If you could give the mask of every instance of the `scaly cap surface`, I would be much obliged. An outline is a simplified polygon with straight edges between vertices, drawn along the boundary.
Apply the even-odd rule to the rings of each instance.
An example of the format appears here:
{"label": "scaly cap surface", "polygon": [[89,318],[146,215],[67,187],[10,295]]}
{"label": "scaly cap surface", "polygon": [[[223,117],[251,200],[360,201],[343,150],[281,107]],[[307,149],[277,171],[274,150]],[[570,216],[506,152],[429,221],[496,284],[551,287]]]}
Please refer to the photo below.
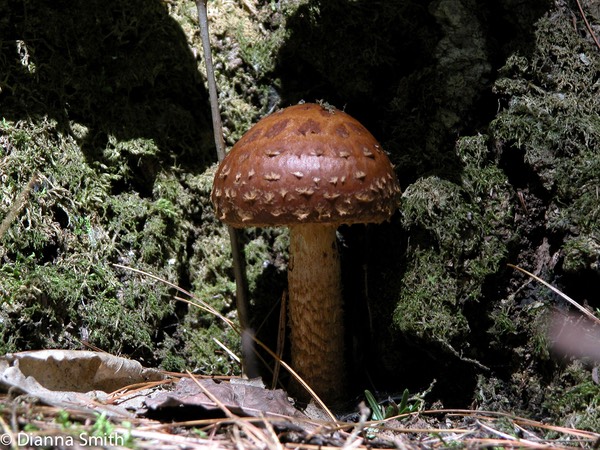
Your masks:
{"label": "scaly cap surface", "polygon": [[334,108],[326,108],[317,104],[304,103],[285,108],[262,119],[237,142],[221,163],[215,175],[212,198],[217,217],[222,221],[235,227],[286,225],[301,223],[346,224],[380,222],[388,219],[396,208],[400,189],[392,165],[378,143],[368,130],[348,114]]}

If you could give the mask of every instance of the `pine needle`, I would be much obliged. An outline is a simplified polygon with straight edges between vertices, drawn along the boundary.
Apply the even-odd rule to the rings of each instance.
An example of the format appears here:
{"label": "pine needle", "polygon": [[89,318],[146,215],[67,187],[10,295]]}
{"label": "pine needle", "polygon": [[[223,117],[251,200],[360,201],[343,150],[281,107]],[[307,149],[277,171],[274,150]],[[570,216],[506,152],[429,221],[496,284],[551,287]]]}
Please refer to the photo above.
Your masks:
{"label": "pine needle", "polygon": [[579,304],[574,300],[556,288],[540,278],[526,270],[512,264],[508,264],[508,266],[521,272],[529,276],[537,281],[541,283],[560,296],[576,308],[592,321],[599,325],[600,325],[600,319],[591,312]]}

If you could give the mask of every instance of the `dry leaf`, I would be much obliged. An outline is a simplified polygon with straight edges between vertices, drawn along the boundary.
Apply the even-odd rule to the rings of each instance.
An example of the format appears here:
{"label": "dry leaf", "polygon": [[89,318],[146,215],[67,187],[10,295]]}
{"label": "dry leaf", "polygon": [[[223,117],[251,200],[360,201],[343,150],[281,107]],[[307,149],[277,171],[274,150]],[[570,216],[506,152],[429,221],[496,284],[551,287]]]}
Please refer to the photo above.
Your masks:
{"label": "dry leaf", "polygon": [[201,407],[207,411],[220,410],[219,406],[206,395],[197,382],[230,411],[236,415],[256,417],[266,416],[306,418],[303,414],[292,406],[284,390],[272,390],[247,384],[233,384],[225,382],[218,383],[213,379],[193,380],[185,377],[178,383],[173,391],[161,393],[154,398],[146,400],[146,405],[153,410],[191,406]]}
{"label": "dry leaf", "polygon": [[107,392],[111,392],[132,384],[164,379],[163,375],[155,369],[145,369],[138,362],[104,353],[70,350],[42,350],[8,354],[0,357],[0,386],[3,390],[16,389],[21,392],[37,397],[44,403],[62,408],[71,408],[81,410],[93,410],[106,413],[111,416],[132,416],[125,408],[111,405],[103,405],[102,401],[108,398]]}

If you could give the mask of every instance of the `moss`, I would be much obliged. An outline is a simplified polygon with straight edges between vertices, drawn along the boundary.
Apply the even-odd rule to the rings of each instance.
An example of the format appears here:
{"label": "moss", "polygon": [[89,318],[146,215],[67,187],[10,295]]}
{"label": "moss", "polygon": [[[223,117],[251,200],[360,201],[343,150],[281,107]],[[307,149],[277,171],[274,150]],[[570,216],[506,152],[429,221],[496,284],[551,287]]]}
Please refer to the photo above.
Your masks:
{"label": "moss", "polygon": [[468,324],[457,304],[457,288],[456,279],[449,274],[444,267],[443,260],[439,258],[437,252],[429,250],[419,250],[413,254],[413,258],[407,269],[407,274],[404,278],[405,289],[403,289],[394,314],[394,322],[400,331],[420,337],[448,343],[459,337],[464,337],[469,330]]}
{"label": "moss", "polygon": [[[223,227],[215,222],[209,204],[210,181],[212,173],[198,175],[182,174],[176,169],[157,171],[150,193],[132,190],[114,193],[115,185],[134,178],[127,167],[118,170],[120,160],[154,154],[157,148],[151,140],[120,141],[110,136],[105,149],[107,166],[86,159],[74,136],[62,132],[56,121],[44,119],[40,122],[13,122],[5,119],[2,124],[2,163],[3,173],[1,217],[5,217],[28,181],[36,173],[37,179],[22,209],[3,236],[0,278],[2,332],[0,346],[6,351],[51,347],[79,348],[83,340],[110,352],[127,354],[151,364],[158,358],[164,358],[169,367],[183,367],[185,361],[191,364],[199,358],[183,341],[185,334],[177,329],[164,329],[164,324],[176,323],[173,291],[165,284],[115,268],[113,262],[137,268],[184,286],[195,267],[206,266],[207,272],[218,273],[220,266],[230,267],[227,241],[220,238],[216,240],[222,249],[220,261],[205,253],[194,254],[193,239],[198,219],[209,236],[219,236]],[[224,295],[215,301],[211,294],[205,297],[225,313],[231,313],[233,283],[227,268],[219,275],[227,289],[215,288]],[[209,338],[202,351],[213,352],[220,348]],[[201,326],[211,327],[206,319]],[[167,330],[174,336],[167,339]]]}
{"label": "moss", "polygon": [[[596,188],[600,180],[598,147],[600,143],[599,100],[597,78],[600,61],[595,45],[586,33],[576,29],[569,20],[572,12],[559,6],[555,11],[538,20],[535,32],[535,49],[529,54],[518,54],[508,58],[494,86],[503,107],[490,126],[490,134],[502,159],[508,176],[523,196],[521,206],[515,215],[516,241],[520,243],[513,258],[568,294],[577,298],[593,298],[599,250],[598,206]],[[597,386],[591,382],[589,372],[577,363],[566,367],[550,359],[545,323],[548,306],[556,307],[556,298],[546,289],[530,283],[519,284],[519,289],[502,300],[492,313],[491,348],[504,353],[506,361],[510,361],[513,385],[507,396],[516,405],[519,397],[532,388],[532,399],[520,407],[541,415],[559,418],[564,425],[598,430]],[[535,384],[546,386],[542,393]]]}
{"label": "moss", "polygon": [[168,335],[158,346],[156,352],[160,361],[160,368],[163,370],[173,372],[182,372],[191,367],[185,356],[179,352],[174,352],[173,349],[178,349],[179,344],[176,338]]}
{"label": "moss", "polygon": [[[111,352],[128,354],[135,358],[146,359],[153,354],[156,340],[161,338],[158,329],[161,319],[172,310],[167,292],[158,292],[152,287],[144,287],[143,284],[135,286],[136,292],[120,292],[113,296],[91,302],[84,307],[85,315],[84,325],[88,331],[90,342],[94,342],[100,348],[110,348]],[[120,336],[117,342],[114,336]]]}
{"label": "moss", "polygon": [[241,355],[239,336],[230,330],[223,330],[221,324],[217,323],[213,320],[205,320],[187,320],[184,328],[182,332],[182,338],[185,342],[185,352],[190,355],[193,355],[193,370],[199,373],[209,375],[217,374],[238,375],[241,373],[241,368],[237,362],[220,346],[215,342],[215,338],[235,355]]}
{"label": "moss", "polygon": [[594,382],[589,371],[581,363],[575,362],[570,364],[561,376],[561,385],[551,387],[547,394],[546,400],[544,405],[552,416],[561,418],[561,425],[578,429],[593,431],[600,429],[600,386]]}
{"label": "moss", "polygon": [[[279,95],[280,85],[277,75],[273,74],[277,61],[277,53],[290,33],[285,22],[305,0],[284,1],[273,8],[267,2],[250,9],[243,3],[217,0],[208,5],[209,25],[211,33],[211,44],[219,94],[220,107],[224,126],[226,144],[232,145],[263,115],[273,111],[279,104],[281,100]],[[177,17],[187,17],[186,4],[182,2],[171,5],[171,13]],[[202,49],[197,33],[193,37],[196,48]],[[206,69],[203,64],[198,64],[198,71],[204,74]]]}
{"label": "moss", "polygon": [[600,244],[594,236],[586,235],[571,238],[566,241],[563,248],[564,254],[563,269],[568,272],[575,273],[581,272],[590,269],[597,271],[599,267]]}
{"label": "moss", "polygon": [[[255,22],[246,17],[246,23],[240,22],[235,27],[235,37],[239,46],[239,54],[244,63],[253,69],[259,79],[263,77],[275,68],[276,58],[276,53],[283,43],[287,34],[285,27],[280,27],[274,30],[270,33],[266,33],[259,28]],[[240,17],[239,14],[233,17]]]}
{"label": "moss", "polygon": [[[598,245],[600,237],[600,209],[597,190],[600,183],[600,156],[593,144],[591,146],[570,157],[562,159],[557,164],[556,171],[557,195],[548,215],[548,227],[555,232],[567,235],[564,245],[565,258],[563,265],[564,270],[571,273],[576,273],[582,270],[596,270],[598,263]],[[600,131],[597,132],[597,138],[600,142]],[[600,122],[595,129],[600,130]],[[597,106],[600,107],[600,101]]]}
{"label": "moss", "polygon": [[574,224],[582,231],[589,232],[596,223],[597,207],[591,187],[599,178],[599,164],[596,149],[600,145],[599,88],[595,82],[600,62],[593,47],[582,39],[566,21],[559,19],[557,14],[539,21],[537,33],[537,52],[531,58],[515,57],[508,60],[502,72],[505,77],[496,82],[495,90],[509,100],[508,107],[492,122],[492,130],[497,139],[503,140],[524,152],[525,161],[540,177],[546,189],[557,194],[554,205],[550,207],[551,217],[549,225],[554,229],[565,231]]}
{"label": "moss", "polygon": [[516,300],[514,296],[504,299],[491,311],[490,316],[492,320],[491,326],[487,331],[490,336],[489,347],[508,354],[507,358],[520,358],[526,354],[528,359],[534,357],[537,363],[550,361],[549,346],[547,335],[547,309],[550,302],[547,298],[549,291],[543,287],[536,290],[535,296],[541,300],[536,300],[529,298],[523,301]]}
{"label": "moss", "polygon": [[495,138],[508,144],[507,152],[523,152],[524,161],[539,178],[545,190],[550,196],[546,227],[564,242],[565,259],[563,269],[571,273],[595,267],[598,253],[595,245],[600,231],[598,227],[600,212],[598,208],[596,187],[600,179],[600,156],[597,151],[600,145],[599,88],[596,82],[600,61],[592,43],[583,39],[566,20],[561,19],[561,10],[537,22],[536,51],[531,57],[515,56],[509,59],[501,72],[503,76],[495,85],[495,91],[506,99],[507,106],[490,125]]}
{"label": "moss", "polygon": [[478,377],[474,401],[478,409],[485,410],[505,412],[516,415],[539,416],[543,413],[543,408],[540,406],[544,399],[545,391],[545,383],[538,375],[533,372],[524,373],[517,373],[508,379],[503,379],[499,377],[482,375]]}
{"label": "moss", "polygon": [[[165,286],[133,283],[122,287],[110,262],[116,260],[122,244],[135,242],[143,246],[138,235],[118,242],[125,229],[130,234],[136,225],[118,213],[137,211],[140,216],[152,212],[140,199],[111,210],[111,205],[119,205],[118,198],[109,196],[111,176],[98,176],[86,162],[73,139],[58,132],[51,121],[44,121],[40,124],[14,124],[4,121],[3,136],[11,146],[4,158],[6,199],[14,199],[23,179],[37,172],[38,180],[23,211],[13,223],[4,239],[1,289],[9,294],[3,300],[13,305],[5,316],[5,329],[13,332],[11,343],[26,348],[78,345],[79,340],[89,341],[106,350],[115,352],[139,350],[146,358],[151,354],[154,331],[164,316],[172,311]],[[117,211],[117,219],[113,224],[105,221],[108,210]],[[31,330],[40,326],[48,332],[44,335],[35,332],[36,340],[30,337]],[[25,130],[30,138],[21,140],[18,135]],[[103,215],[100,211],[101,205],[105,210]]]}
{"label": "moss", "polygon": [[401,208],[404,225],[411,234],[411,241],[407,255],[408,262],[394,321],[401,330],[428,336],[432,339],[448,343],[467,334],[469,327],[462,305],[466,302],[480,299],[486,278],[496,273],[502,260],[506,255],[509,232],[511,195],[505,176],[489,158],[484,136],[461,138],[456,145],[457,156],[465,165],[460,184],[433,176],[421,178],[407,188],[403,195]]}

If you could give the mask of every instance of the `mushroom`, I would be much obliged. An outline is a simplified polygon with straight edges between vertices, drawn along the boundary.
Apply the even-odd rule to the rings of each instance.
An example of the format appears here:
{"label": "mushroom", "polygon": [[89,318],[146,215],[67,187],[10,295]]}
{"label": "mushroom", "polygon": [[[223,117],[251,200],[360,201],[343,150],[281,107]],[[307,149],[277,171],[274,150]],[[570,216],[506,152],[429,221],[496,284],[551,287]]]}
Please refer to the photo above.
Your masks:
{"label": "mushroom", "polygon": [[400,189],[391,162],[371,133],[354,118],[337,109],[309,103],[302,103],[284,109],[265,117],[244,134],[222,161],[215,174],[212,199],[217,218],[233,227],[266,226],[288,226],[290,230],[290,256],[288,270],[289,314],[292,367],[324,401],[334,402],[340,399],[344,388],[344,336],[341,274],[336,229],[340,224],[377,223],[387,220],[395,210]]}

